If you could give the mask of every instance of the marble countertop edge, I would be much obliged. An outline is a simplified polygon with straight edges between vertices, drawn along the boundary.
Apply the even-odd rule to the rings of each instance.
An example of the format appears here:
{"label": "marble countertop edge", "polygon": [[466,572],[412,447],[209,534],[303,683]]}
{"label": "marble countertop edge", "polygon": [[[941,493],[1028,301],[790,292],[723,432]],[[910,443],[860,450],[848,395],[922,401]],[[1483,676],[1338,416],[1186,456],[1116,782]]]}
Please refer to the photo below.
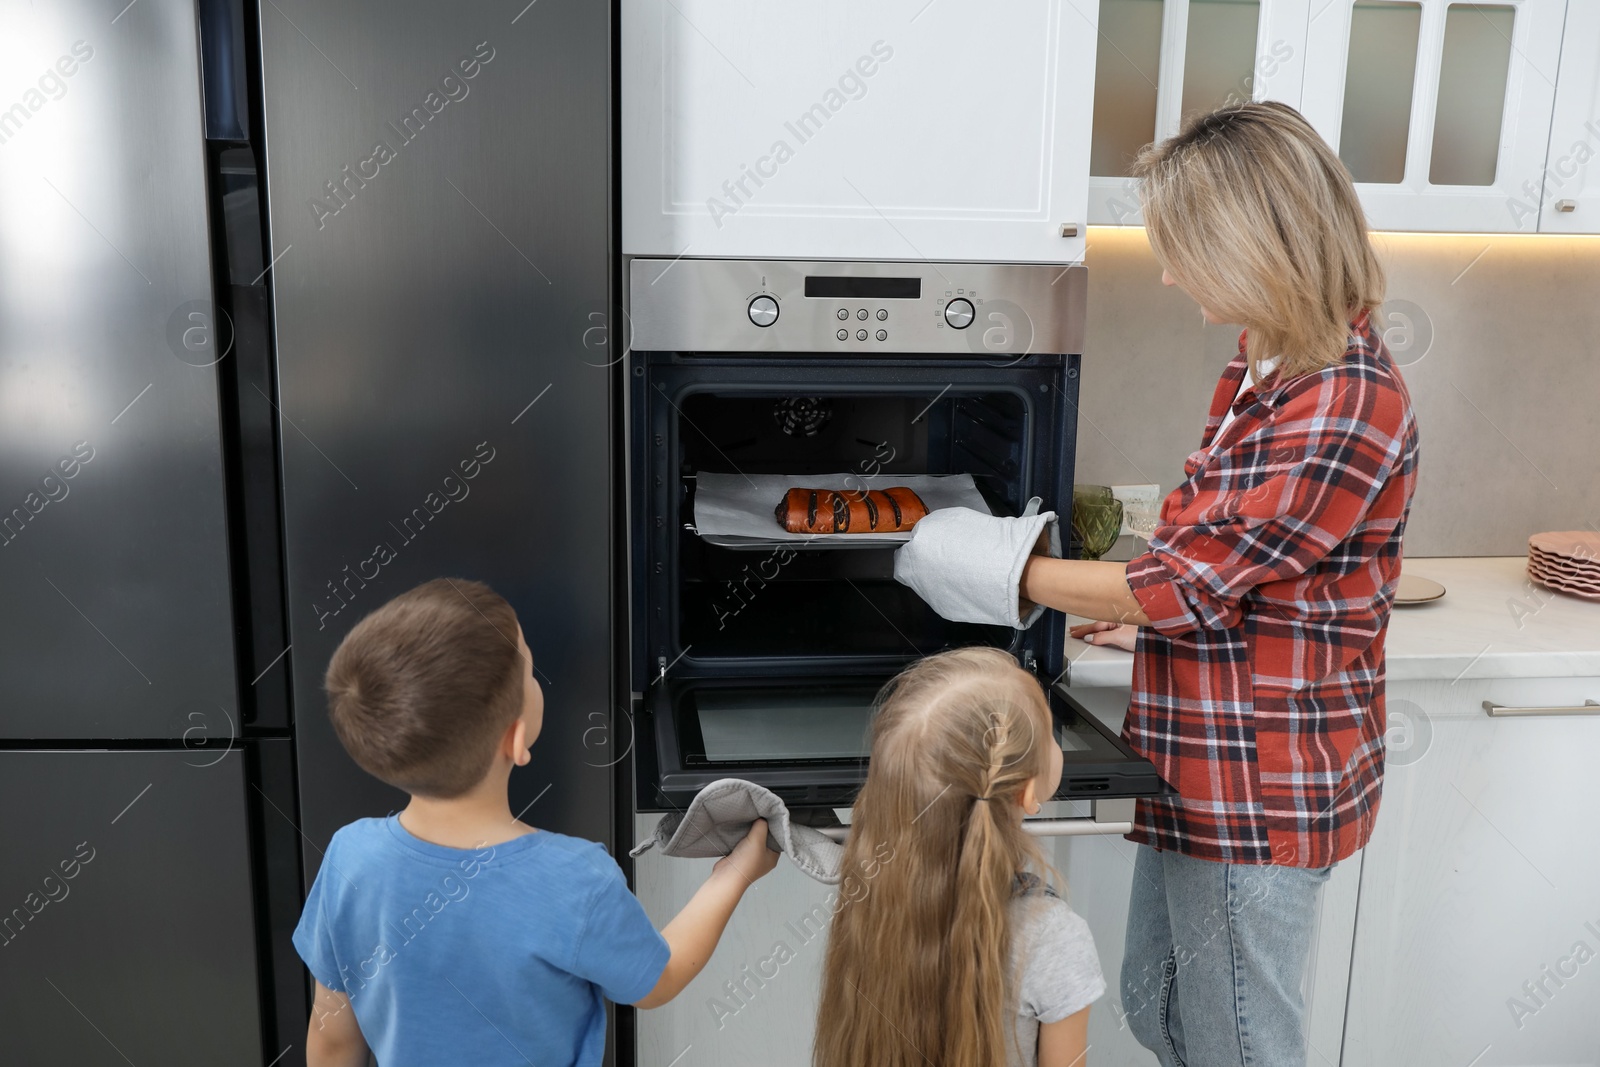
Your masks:
{"label": "marble countertop edge", "polygon": [[[1387,676],[1390,681],[1409,681],[1600,676],[1600,603],[1555,593],[1529,584],[1524,557],[1478,557],[1407,559],[1405,571],[1440,582],[1447,588],[1444,598],[1433,603],[1395,608],[1387,637]],[[1066,644],[1067,684],[1074,688],[1129,687],[1132,677],[1132,655],[1119,649],[1093,646],[1068,637]]]}

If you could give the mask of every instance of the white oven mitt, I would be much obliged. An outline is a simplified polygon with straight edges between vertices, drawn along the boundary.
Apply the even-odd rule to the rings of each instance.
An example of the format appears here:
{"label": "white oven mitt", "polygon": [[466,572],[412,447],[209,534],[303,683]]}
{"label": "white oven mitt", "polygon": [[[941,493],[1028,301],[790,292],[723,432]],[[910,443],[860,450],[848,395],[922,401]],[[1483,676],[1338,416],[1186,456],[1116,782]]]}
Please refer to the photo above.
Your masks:
{"label": "white oven mitt", "polygon": [[726,856],[745,837],[757,817],[768,821],[768,848],[787,854],[801,871],[820,882],[838,884],[844,847],[815,828],[797,823],[782,800],[768,789],[751,782],[730,778],[714,781],[698,792],[686,811],[667,814],[658,821],[653,835],[630,851],[634,857],[658,845],[664,855],[686,858],[706,858]]}
{"label": "white oven mitt", "polygon": [[911,540],[895,553],[894,578],[911,588],[941,616],[950,621],[1029,628],[1045,610],[1036,604],[1025,619],[1020,617],[1020,580],[1024,566],[1043,530],[1049,529],[1049,556],[1061,558],[1060,530],[1055,512],[1038,512],[1040,498],[1033,497],[1019,518],[997,517],[966,508],[948,508],[934,511],[916,523]]}

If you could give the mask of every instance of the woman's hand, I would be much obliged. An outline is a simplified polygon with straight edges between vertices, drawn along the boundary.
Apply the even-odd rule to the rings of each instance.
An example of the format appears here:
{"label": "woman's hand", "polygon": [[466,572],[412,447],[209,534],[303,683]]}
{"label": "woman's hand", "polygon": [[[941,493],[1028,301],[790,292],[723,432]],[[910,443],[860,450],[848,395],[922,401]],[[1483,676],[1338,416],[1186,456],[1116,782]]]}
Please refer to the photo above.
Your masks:
{"label": "woman's hand", "polygon": [[1032,550],[1057,519],[1054,511],[1011,517],[994,516],[964,507],[937,509],[916,523],[910,541],[895,552],[894,578],[917,593],[933,610],[946,620],[1027,629],[1038,617],[1019,595],[1019,582]]}
{"label": "woman's hand", "polygon": [[1119,624],[1108,621],[1096,621],[1071,627],[1069,631],[1070,636],[1094,645],[1117,647],[1132,652],[1136,647],[1138,627],[1130,624]]}

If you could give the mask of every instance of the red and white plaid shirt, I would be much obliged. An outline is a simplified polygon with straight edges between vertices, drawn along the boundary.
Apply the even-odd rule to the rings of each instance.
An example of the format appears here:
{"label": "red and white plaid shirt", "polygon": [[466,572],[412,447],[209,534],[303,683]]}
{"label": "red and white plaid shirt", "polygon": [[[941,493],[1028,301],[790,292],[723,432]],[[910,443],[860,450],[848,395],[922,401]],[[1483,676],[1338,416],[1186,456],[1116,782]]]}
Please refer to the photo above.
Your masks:
{"label": "red and white plaid shirt", "polygon": [[[1210,860],[1319,868],[1343,859],[1368,842],[1379,806],[1384,758],[1384,638],[1401,565],[1401,539],[1416,481],[1418,437],[1409,394],[1378,333],[1365,313],[1353,323],[1344,363],[1285,382],[1274,375],[1235,399],[1246,371],[1243,341],[1216,388],[1201,447],[1185,461],[1186,481],[1167,497],[1148,552],[1127,564],[1128,581],[1151,624],[1139,629],[1131,702],[1122,735],[1179,795],[1139,801],[1132,840]],[[1231,405],[1236,417],[1219,436],[1218,428]]]}

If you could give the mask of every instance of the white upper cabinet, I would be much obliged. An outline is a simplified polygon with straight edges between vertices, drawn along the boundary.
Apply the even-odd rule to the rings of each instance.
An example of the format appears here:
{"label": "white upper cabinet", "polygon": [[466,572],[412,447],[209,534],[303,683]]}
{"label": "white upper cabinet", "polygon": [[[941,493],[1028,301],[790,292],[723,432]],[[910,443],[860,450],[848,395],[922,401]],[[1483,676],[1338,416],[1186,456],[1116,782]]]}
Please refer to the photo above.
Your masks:
{"label": "white upper cabinet", "polygon": [[1128,176],[1130,164],[1143,146],[1174,134],[1184,117],[1243,100],[1275,100],[1299,106],[1302,88],[1308,8],[1307,0],[1099,0],[1100,30],[1097,50],[1089,188],[1089,222],[1104,224],[1141,224],[1137,186]]}
{"label": "white upper cabinet", "polygon": [[1512,203],[1507,206],[1518,217],[1519,229],[1531,230],[1535,211],[1538,231],[1554,233],[1600,233],[1600,162],[1593,162],[1600,153],[1600,1],[1579,0],[1569,5],[1545,171],[1511,191]]}
{"label": "white upper cabinet", "polygon": [[[1474,232],[1534,232],[1535,214],[1515,207],[1529,181],[1537,191],[1549,143],[1567,0],[1498,0],[1492,3],[1462,3],[1451,0],[1331,0],[1310,18],[1301,109],[1350,168],[1373,229]],[[1594,7],[1596,0],[1583,0],[1574,7]]]}
{"label": "white upper cabinet", "polygon": [[1072,262],[1083,258],[1097,13],[1093,0],[831,0],[814,3],[750,3],[746,0],[623,0],[621,7],[621,166],[624,253],[637,255],[898,260]]}

